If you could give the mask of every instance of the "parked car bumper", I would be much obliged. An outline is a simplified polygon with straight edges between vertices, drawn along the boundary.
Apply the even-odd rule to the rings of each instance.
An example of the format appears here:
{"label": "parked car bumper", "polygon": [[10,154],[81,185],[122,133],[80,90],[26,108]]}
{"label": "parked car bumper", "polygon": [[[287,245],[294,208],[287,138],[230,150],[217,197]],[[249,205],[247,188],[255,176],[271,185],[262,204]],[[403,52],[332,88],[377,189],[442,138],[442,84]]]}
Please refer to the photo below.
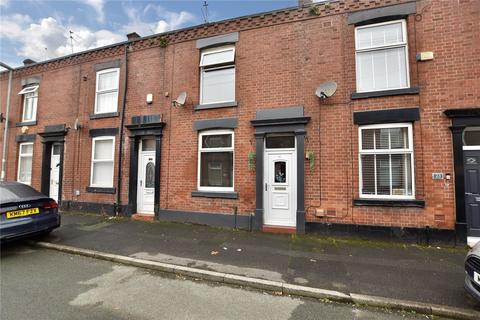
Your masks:
{"label": "parked car bumper", "polygon": [[478,285],[474,284],[473,279],[467,274],[465,277],[465,287],[466,291],[476,299],[479,301],[480,301],[480,285]]}
{"label": "parked car bumper", "polygon": [[57,213],[49,213],[51,214],[42,215],[26,223],[20,223],[2,224],[0,227],[0,238],[1,242],[4,242],[32,236],[46,232],[54,229],[59,227],[61,223],[61,216]]}

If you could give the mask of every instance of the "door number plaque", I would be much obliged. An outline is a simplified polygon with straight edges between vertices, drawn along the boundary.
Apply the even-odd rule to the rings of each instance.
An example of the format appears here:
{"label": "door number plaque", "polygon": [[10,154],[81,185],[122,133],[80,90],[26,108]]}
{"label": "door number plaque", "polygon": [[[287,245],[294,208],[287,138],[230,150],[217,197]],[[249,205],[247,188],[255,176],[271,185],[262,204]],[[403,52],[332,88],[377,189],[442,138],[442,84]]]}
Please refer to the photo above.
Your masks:
{"label": "door number plaque", "polygon": [[432,173],[432,179],[435,180],[443,180],[444,178],[444,173]]}

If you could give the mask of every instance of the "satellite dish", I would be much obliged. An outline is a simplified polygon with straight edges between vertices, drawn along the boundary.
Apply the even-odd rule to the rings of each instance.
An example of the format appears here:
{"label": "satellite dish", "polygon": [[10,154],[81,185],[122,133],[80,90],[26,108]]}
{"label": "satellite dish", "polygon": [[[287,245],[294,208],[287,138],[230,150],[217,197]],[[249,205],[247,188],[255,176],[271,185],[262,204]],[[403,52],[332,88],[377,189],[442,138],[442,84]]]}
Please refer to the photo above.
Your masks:
{"label": "satellite dish", "polygon": [[317,88],[315,93],[319,98],[324,99],[328,98],[332,96],[333,96],[336,91],[337,87],[337,83],[333,81],[330,81],[322,83],[318,88]]}
{"label": "satellite dish", "polygon": [[172,102],[173,106],[180,106],[180,107],[184,105],[187,97],[187,93],[185,92],[181,92],[178,97],[174,100]]}

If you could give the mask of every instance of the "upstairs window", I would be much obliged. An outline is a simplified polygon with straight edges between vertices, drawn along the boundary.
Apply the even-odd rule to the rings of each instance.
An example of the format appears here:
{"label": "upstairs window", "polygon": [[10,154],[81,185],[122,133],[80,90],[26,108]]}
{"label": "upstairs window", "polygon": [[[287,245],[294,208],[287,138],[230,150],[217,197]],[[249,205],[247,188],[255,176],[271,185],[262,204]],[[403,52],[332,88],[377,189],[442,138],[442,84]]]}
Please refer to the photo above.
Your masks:
{"label": "upstairs window", "polygon": [[32,169],[33,147],[32,141],[27,143],[23,143],[19,144],[19,149],[18,170],[17,181],[26,184],[31,185]]}
{"label": "upstairs window", "polygon": [[360,186],[360,196],[363,198],[381,198],[404,199],[414,199],[414,177],[412,124],[389,124],[387,125],[377,125],[363,126],[359,128]]}
{"label": "upstairs window", "polygon": [[38,96],[38,91],[39,85],[34,85],[32,86],[28,86],[22,89],[18,94],[23,96],[23,103],[22,122],[36,121],[37,106]]}
{"label": "upstairs window", "polygon": [[101,137],[93,138],[92,145],[92,153],[91,176],[91,180],[90,187],[100,187],[109,188],[113,187],[114,160],[115,142],[115,137]]}
{"label": "upstairs window", "polygon": [[406,24],[405,20],[397,20],[395,21],[381,23],[358,27],[355,29],[356,41],[356,70],[357,92],[367,92],[406,88],[409,86],[408,54]]}
{"label": "upstairs window", "polygon": [[109,69],[98,71],[96,75],[96,87],[95,110],[95,114],[109,113],[113,112],[117,112],[118,104],[119,78],[119,68],[112,68],[114,69]]}
{"label": "upstairs window", "polygon": [[233,191],[233,175],[234,144],[233,131],[228,131],[214,130],[200,133],[199,137],[198,190],[213,191]]}
{"label": "upstairs window", "polygon": [[234,62],[235,50],[235,46],[224,46],[226,47],[215,48],[203,50],[201,54],[200,66],[201,70],[200,88],[200,104],[205,104],[229,102],[235,101],[235,66]]}

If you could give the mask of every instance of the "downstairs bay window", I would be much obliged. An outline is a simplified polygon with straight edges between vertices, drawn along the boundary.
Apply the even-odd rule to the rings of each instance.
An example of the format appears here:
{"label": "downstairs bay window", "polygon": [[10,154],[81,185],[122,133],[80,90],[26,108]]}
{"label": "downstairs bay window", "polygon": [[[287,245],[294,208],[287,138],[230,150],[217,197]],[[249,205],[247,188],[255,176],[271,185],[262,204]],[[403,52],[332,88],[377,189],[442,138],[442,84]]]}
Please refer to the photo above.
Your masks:
{"label": "downstairs bay window", "polygon": [[234,135],[232,131],[219,130],[202,132],[199,134],[198,163],[198,190],[205,191],[217,191],[221,192],[228,191],[233,191],[234,187],[233,180],[234,176],[233,172],[234,150]]}
{"label": "downstairs bay window", "polygon": [[412,125],[408,123],[402,123],[400,124],[388,124],[361,126],[359,129],[359,150],[360,198],[395,199],[415,199],[414,179],[413,138]]}

